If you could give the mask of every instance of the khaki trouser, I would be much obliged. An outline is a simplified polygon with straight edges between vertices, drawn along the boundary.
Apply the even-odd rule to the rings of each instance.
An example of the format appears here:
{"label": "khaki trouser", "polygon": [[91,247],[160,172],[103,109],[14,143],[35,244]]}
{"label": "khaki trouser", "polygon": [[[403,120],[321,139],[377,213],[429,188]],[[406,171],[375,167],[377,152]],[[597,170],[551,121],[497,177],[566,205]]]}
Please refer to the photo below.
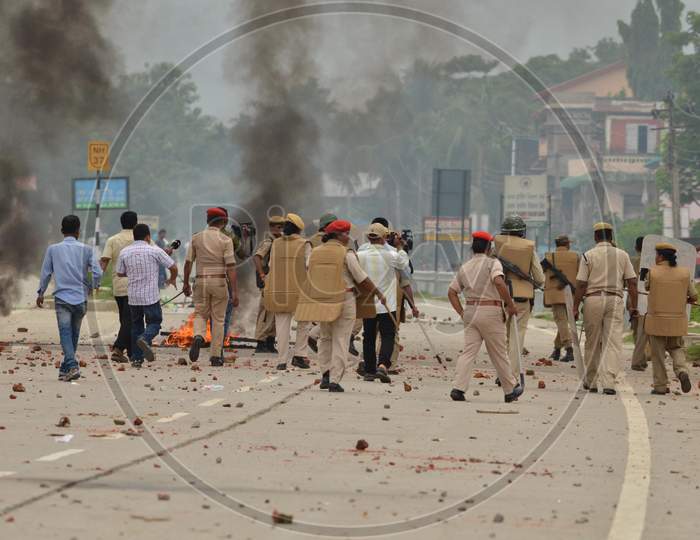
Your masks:
{"label": "khaki trouser", "polygon": [[512,329],[512,322],[508,320],[507,331],[507,337],[508,357],[512,370],[513,375],[519,380],[521,370],[520,361],[520,355],[523,349],[526,331],[531,311],[531,305],[529,301],[523,302],[514,302],[517,309],[517,320],[519,339],[519,343],[515,344],[513,339],[511,339]]}
{"label": "khaki trouser", "polygon": [[400,323],[396,328],[394,343],[394,347],[391,358],[391,363],[392,369],[396,369],[400,350],[400,334],[399,336]]}
{"label": "khaki trouser", "polygon": [[[318,340],[320,339],[320,324],[314,322],[313,325],[309,332],[308,337]],[[351,337],[355,337],[363,328],[363,324],[362,319],[356,319],[354,322],[351,333]]]}
{"label": "khaki trouser", "polygon": [[599,382],[603,389],[614,389],[615,379],[620,369],[620,361],[623,326],[624,300],[617,296],[590,296],[585,298],[583,307],[584,325],[586,335],[585,352],[585,371],[584,381],[588,386],[593,387]]}
{"label": "khaki trouser", "polygon": [[264,306],[264,301],[262,293],[260,299],[258,313],[256,322],[255,337],[256,341],[262,341],[269,337],[275,337],[275,318],[273,313],[267,312]]}
{"label": "khaki trouser", "polygon": [[[274,318],[277,335],[278,363],[287,363],[290,359],[290,337],[293,313],[275,313]],[[298,322],[297,325],[295,344],[293,352],[293,356],[308,357],[308,334],[311,323],[307,322]]]}
{"label": "khaki trouser", "polygon": [[555,339],[554,346],[555,349],[567,348],[572,347],[572,340],[566,306],[565,304],[555,304],[551,306],[555,324],[557,327],[557,335]]}
{"label": "khaki trouser", "polygon": [[635,344],[634,352],[633,352],[631,364],[634,367],[646,368],[648,363],[651,362],[651,350],[644,328],[644,317],[637,317],[632,319],[631,325]]}
{"label": "khaki trouser", "polygon": [[320,324],[320,335],[318,359],[321,373],[330,372],[330,382],[339,383],[347,369],[348,345],[353,328],[356,323],[356,312],[355,297],[353,293],[347,293],[345,298],[340,316],[334,322],[325,322]]}
{"label": "khaki trouser", "polygon": [[678,377],[680,373],[688,373],[688,365],[682,337],[651,336],[647,336],[651,350],[651,358],[653,374],[653,385],[655,390],[664,391],[668,388],[668,378],[665,363],[665,353],[668,351],[673,363],[674,374]]}
{"label": "khaki trouser", "polygon": [[467,305],[463,313],[465,347],[463,352],[457,360],[456,375],[453,388],[466,392],[471,379],[474,362],[483,342],[485,342],[486,348],[492,363],[495,368],[505,394],[510,394],[518,383],[517,378],[512,373],[511,367],[508,361],[506,343],[506,330],[502,308],[495,306],[471,306]]}
{"label": "khaki trouser", "polygon": [[222,278],[196,278],[193,296],[195,307],[195,315],[193,325],[193,331],[194,335],[206,336],[207,321],[211,318],[211,334],[210,357],[222,357],[224,321],[229,295],[227,281]]}

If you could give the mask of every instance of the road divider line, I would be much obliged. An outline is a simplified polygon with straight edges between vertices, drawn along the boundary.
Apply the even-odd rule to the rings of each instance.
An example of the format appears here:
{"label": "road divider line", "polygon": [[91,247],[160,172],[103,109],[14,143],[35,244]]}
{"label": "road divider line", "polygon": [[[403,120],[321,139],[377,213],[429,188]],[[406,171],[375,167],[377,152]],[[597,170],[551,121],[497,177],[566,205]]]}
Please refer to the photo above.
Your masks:
{"label": "road divider line", "polygon": [[622,377],[616,385],[626,412],[628,431],[628,438],[627,456],[624,478],[613,520],[608,536],[608,540],[640,540],[643,535],[645,524],[651,472],[651,452],[647,419],[643,409],[632,388]]}
{"label": "road divider line", "polygon": [[185,412],[178,412],[171,415],[173,416],[161,418],[157,420],[157,423],[167,423],[172,422],[178,420],[178,419],[189,415],[189,413]]}
{"label": "road divider line", "polygon": [[35,461],[40,462],[50,462],[58,460],[68,456],[77,454],[86,451],[83,449],[79,449],[70,449],[50,454],[41,457],[36,459]]}
{"label": "road divider line", "polygon": [[215,399],[211,399],[203,402],[197,405],[200,407],[210,407],[222,402],[225,400],[216,398]]}

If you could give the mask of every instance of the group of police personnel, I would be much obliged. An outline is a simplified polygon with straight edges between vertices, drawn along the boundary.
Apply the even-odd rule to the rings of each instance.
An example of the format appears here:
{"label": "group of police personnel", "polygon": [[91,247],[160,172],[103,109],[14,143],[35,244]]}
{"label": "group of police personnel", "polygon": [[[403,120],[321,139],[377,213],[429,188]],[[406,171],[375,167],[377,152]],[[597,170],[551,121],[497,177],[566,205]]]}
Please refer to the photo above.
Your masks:
{"label": "group of police personnel", "polygon": [[[480,230],[472,234],[472,257],[460,267],[448,290],[448,299],[464,323],[464,348],[457,364],[451,399],[464,402],[474,363],[483,341],[495,369],[507,403],[517,400],[524,390],[525,382],[521,358],[536,289],[544,289],[544,305],[551,308],[557,328],[552,361],[574,362],[578,348],[577,323],[581,310],[586,341],[582,367],[583,389],[614,396],[616,379],[621,369],[624,310],[629,310],[639,351],[648,350],[653,371],[653,394],[666,394],[670,389],[664,362],[667,351],[672,358],[674,371],[684,393],[691,389],[683,341],[688,329],[686,307],[697,300],[690,270],[677,264],[675,246],[669,242],[656,244],[656,263],[645,276],[648,312],[640,318],[637,308],[637,273],[628,254],[615,246],[612,225],[602,222],[594,226],[595,247],[581,255],[572,250],[568,236],[556,237],[556,249],[539,261],[533,241],[526,239],[526,225],[518,215],[505,218],[498,236]],[[303,369],[309,369],[309,346],[317,350],[322,389],[342,393],[341,380],[347,369],[354,338],[365,319],[365,340],[378,319],[382,346],[369,378],[388,379],[387,369],[398,350],[398,328],[403,298],[398,306],[393,288],[406,288],[403,250],[383,245],[391,231],[380,223],[372,224],[368,236],[382,265],[388,260],[402,263],[388,263],[384,271],[392,273],[391,288],[382,290],[360,263],[351,234],[352,224],[327,213],[319,221],[319,231],[307,240],[302,235],[306,225],[298,214],[269,217],[269,228],[254,254],[257,283],[261,291],[256,328],[257,352],[278,353],[278,369],[286,369],[288,364]],[[197,361],[208,321],[212,323],[211,363],[220,365],[224,321],[227,306],[239,304],[231,239],[222,233],[229,217],[221,209],[213,208],[207,211],[208,228],[193,237],[185,268],[185,295],[195,294],[195,335],[190,351],[190,360]],[[194,263],[198,269],[193,292],[188,281]],[[290,351],[290,336],[293,320],[297,323],[295,344]],[[415,316],[417,312],[409,286],[405,296]],[[385,327],[395,326],[395,331],[382,333],[382,319]],[[632,365],[643,370],[643,360]],[[357,372],[366,373],[361,362]],[[374,334],[369,347],[375,350]]]}

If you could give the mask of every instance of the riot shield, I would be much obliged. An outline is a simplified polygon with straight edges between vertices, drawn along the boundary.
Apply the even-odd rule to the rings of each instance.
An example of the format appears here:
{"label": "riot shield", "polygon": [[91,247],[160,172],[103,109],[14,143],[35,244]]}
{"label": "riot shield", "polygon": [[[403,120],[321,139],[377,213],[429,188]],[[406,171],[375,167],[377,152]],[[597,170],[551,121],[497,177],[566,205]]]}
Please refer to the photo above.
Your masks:
{"label": "riot shield", "polygon": [[573,297],[570,287],[565,287],[565,301],[567,313],[567,319],[569,324],[574,354],[575,363],[579,379],[583,379],[584,373],[584,366],[583,357],[580,345],[579,337],[573,310]]}
{"label": "riot shield", "polygon": [[[643,269],[647,269],[652,268],[655,264],[656,252],[655,248],[656,244],[664,242],[669,243],[675,246],[677,250],[677,257],[678,265],[688,268],[692,279],[694,279],[695,273],[697,252],[695,247],[692,244],[676,239],[666,237],[659,235],[648,235],[644,237],[640,263],[640,275]],[[638,309],[641,315],[647,314],[647,294],[638,294]],[[641,280],[638,286],[640,293],[647,292]],[[688,306],[688,317],[690,314],[690,306]]]}

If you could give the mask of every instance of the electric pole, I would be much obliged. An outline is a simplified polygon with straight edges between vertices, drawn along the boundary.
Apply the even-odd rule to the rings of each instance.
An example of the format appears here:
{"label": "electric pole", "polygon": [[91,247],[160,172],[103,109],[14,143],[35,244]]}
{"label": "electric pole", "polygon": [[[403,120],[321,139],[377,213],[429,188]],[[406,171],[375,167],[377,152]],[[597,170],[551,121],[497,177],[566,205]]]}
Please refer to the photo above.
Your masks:
{"label": "electric pole", "polygon": [[680,187],[679,170],[677,166],[675,153],[676,147],[676,127],[674,121],[674,94],[669,92],[665,100],[668,110],[669,133],[667,151],[667,172],[672,184],[671,204],[673,233],[673,237],[679,239],[681,236],[680,195]]}

